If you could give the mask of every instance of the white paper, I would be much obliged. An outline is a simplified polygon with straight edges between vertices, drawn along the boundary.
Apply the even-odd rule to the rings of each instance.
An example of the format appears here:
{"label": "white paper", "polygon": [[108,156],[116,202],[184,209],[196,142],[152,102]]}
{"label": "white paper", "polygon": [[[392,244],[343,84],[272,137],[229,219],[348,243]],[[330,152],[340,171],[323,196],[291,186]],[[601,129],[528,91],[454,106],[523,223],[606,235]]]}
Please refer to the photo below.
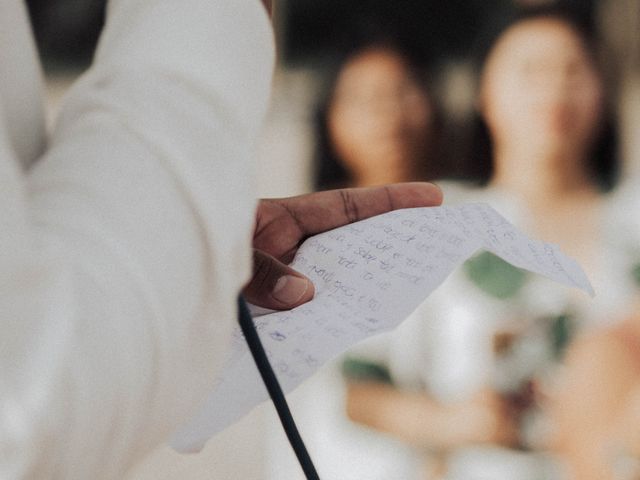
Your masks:
{"label": "white paper", "polygon": [[[315,299],[291,311],[270,313],[254,319],[262,342],[284,391],[290,392],[325,363],[364,338],[392,329],[410,315],[446,278],[454,269],[479,250],[488,250],[514,265],[543,275],[556,281],[594,294],[589,281],[578,264],[560,252],[558,246],[531,239],[519,231],[487,204],[468,204],[460,206],[405,209],[390,212],[308,238],[300,248],[291,266],[312,279],[316,290]],[[231,353],[214,390],[201,412],[171,439],[173,447],[180,451],[197,451],[215,434],[240,419],[269,397],[239,328],[234,333]]]}

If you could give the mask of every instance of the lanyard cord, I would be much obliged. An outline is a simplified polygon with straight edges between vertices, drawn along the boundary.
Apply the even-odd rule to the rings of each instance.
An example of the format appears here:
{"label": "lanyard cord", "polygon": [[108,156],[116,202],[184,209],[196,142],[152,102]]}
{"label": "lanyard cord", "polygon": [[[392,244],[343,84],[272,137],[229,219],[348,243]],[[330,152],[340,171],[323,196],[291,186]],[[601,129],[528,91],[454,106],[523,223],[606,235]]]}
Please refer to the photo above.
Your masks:
{"label": "lanyard cord", "polygon": [[265,352],[245,301],[242,296],[238,296],[239,323],[257,367],[274,405],[288,439],[298,459],[307,480],[320,480],[315,468],[297,428],[282,390]]}

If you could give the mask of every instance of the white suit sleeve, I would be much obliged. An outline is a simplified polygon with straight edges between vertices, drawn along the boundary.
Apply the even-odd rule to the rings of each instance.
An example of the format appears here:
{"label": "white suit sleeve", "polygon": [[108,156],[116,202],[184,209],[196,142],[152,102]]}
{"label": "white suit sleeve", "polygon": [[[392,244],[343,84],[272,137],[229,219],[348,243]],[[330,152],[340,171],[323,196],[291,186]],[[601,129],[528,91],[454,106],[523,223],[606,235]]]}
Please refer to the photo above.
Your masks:
{"label": "white suit sleeve", "polygon": [[253,219],[251,150],[267,105],[274,51],[269,21],[259,0],[118,0],[110,3],[106,25],[92,68],[67,94],[48,150],[24,179],[7,148],[0,150],[3,188],[1,196],[0,267],[2,334],[0,353],[0,478],[121,479],[124,470],[164,439],[196,410],[214,383],[235,317],[235,297],[250,273],[250,241]]}

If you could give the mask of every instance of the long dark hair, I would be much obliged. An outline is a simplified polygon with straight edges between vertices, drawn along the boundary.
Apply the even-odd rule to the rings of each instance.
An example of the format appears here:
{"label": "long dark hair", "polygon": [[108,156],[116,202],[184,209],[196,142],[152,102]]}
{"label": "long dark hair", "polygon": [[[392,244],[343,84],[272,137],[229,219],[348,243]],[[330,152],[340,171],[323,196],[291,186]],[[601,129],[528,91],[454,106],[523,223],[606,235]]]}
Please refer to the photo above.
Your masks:
{"label": "long dark hair", "polygon": [[[561,21],[569,27],[580,37],[586,50],[593,60],[600,75],[605,80],[604,73],[599,61],[595,30],[587,18],[579,15],[569,7],[558,5],[503,10],[491,24],[489,29],[480,36],[474,62],[478,80],[489,55],[506,30],[519,23],[532,19],[549,18]],[[612,105],[606,100],[599,136],[595,143],[587,164],[588,172],[602,191],[608,191],[614,187],[618,178],[619,171],[617,130]],[[470,160],[465,177],[481,185],[487,184],[493,174],[493,146],[488,126],[480,114],[476,111],[472,123],[470,150],[468,157]]]}
{"label": "long dark hair", "polygon": [[316,140],[314,159],[314,188],[319,189],[335,188],[348,186],[353,180],[335,151],[328,128],[328,115],[332,102],[339,76],[345,65],[362,52],[379,49],[394,52],[404,59],[413,75],[419,82],[431,104],[433,115],[431,132],[425,132],[425,136],[430,134],[429,151],[425,153],[425,158],[421,165],[418,165],[419,175],[425,178],[430,177],[426,157],[428,153],[430,160],[435,156],[431,153],[437,151],[438,130],[441,123],[440,111],[427,85],[426,67],[415,51],[392,35],[386,34],[379,34],[356,38],[351,37],[339,54],[325,70],[327,73],[323,82],[322,92],[315,110],[314,121]]}

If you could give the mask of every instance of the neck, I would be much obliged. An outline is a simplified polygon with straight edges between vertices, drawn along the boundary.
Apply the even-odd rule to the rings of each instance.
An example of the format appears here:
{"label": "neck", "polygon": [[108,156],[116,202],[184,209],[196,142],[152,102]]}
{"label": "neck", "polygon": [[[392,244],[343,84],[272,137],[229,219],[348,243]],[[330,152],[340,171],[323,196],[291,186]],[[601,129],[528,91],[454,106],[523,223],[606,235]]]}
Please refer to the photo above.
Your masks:
{"label": "neck", "polygon": [[405,168],[404,169],[392,171],[377,171],[371,170],[360,172],[354,176],[354,186],[359,187],[364,187],[412,181],[416,181],[416,175],[413,169]]}
{"label": "neck", "polygon": [[569,154],[565,152],[561,154],[543,156],[504,149],[496,150],[494,165],[495,169],[490,185],[504,189],[515,194],[531,205],[539,205],[568,200],[573,197],[596,193],[597,188],[583,166],[585,156],[580,154]]}

